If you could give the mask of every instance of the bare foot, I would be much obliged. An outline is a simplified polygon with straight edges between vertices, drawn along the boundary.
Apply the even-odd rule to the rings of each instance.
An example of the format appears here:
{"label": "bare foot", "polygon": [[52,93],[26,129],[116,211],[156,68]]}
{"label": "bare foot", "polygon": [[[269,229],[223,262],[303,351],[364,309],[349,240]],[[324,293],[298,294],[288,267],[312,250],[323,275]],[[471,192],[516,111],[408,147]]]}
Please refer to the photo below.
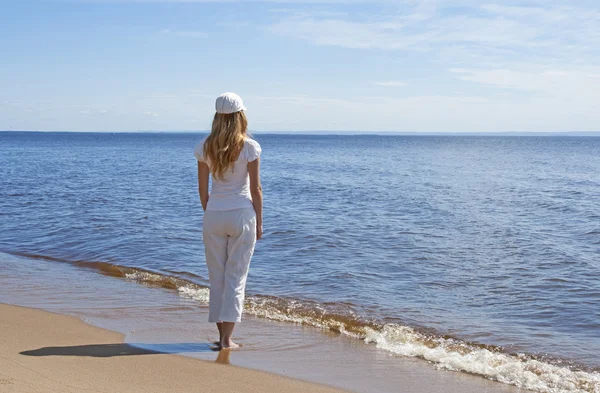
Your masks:
{"label": "bare foot", "polygon": [[220,344],[221,349],[238,349],[242,347],[243,345],[238,344],[230,340],[229,342],[225,342]]}

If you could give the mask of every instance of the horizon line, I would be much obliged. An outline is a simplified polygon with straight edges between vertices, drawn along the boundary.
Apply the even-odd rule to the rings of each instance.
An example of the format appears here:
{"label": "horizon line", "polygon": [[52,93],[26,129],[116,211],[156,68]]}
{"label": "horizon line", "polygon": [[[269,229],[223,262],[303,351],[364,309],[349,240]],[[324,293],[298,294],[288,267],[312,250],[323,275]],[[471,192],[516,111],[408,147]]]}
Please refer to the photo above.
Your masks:
{"label": "horizon line", "polygon": [[[373,135],[422,136],[470,136],[532,136],[600,136],[600,131],[476,131],[472,132],[466,131],[459,132],[443,131],[362,131],[355,130],[341,131],[314,130],[288,131],[265,131],[253,130],[249,134],[260,134],[267,135],[271,134],[288,135]],[[80,133],[125,134],[157,134],[161,133],[182,134],[186,133],[193,134],[202,134],[209,133],[209,130],[148,130],[126,131],[83,131],[65,130],[61,131],[55,130],[0,130],[0,133]]]}

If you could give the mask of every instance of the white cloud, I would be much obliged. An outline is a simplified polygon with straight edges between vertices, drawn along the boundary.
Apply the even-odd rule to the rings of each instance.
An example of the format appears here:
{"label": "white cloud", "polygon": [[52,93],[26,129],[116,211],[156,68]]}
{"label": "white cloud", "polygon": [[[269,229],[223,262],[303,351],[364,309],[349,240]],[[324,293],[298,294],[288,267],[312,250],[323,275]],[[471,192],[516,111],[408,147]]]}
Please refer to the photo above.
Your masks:
{"label": "white cloud", "polygon": [[490,96],[494,105],[490,110],[490,119],[502,113],[503,116],[495,126],[508,122],[509,117],[521,130],[544,131],[597,131],[600,123],[600,113],[597,109],[600,98],[600,67],[590,67],[551,69],[539,66],[522,69],[457,69],[453,71],[460,79],[482,85],[490,89]]}
{"label": "white cloud", "polygon": [[269,30],[277,34],[294,37],[310,41],[318,45],[336,46],[355,49],[382,49],[389,50],[406,49],[417,43],[419,37],[411,37],[393,34],[385,29],[380,27],[380,23],[368,23],[331,19],[300,18],[294,17],[279,22],[269,27]]}
{"label": "white cloud", "polygon": [[[269,27],[270,31],[279,35],[308,41],[321,46],[334,46],[365,51],[372,50],[409,53],[414,58],[451,69],[450,79],[442,68],[437,77],[444,80],[441,86],[453,86],[456,90],[477,92],[463,96],[435,96],[361,100],[349,117],[363,116],[378,119],[369,123],[369,129],[385,128],[383,124],[398,130],[435,131],[545,131],[592,130],[600,124],[600,113],[595,107],[600,100],[600,15],[600,4],[591,0],[574,2],[530,0],[525,7],[518,1],[506,0],[500,4],[485,4],[472,0],[433,0],[424,2],[403,2],[396,14],[364,15],[351,18],[322,16],[317,13],[287,16]],[[436,90],[434,86],[412,82],[411,87]],[[394,81],[384,82],[375,83],[380,86],[394,86]],[[371,111],[362,111],[362,107],[369,107]],[[370,108],[369,102],[379,103]]]}
{"label": "white cloud", "polygon": [[392,81],[394,80],[391,81],[375,82],[375,85],[379,86],[388,87],[401,87],[406,86],[407,83],[406,82],[398,81]]}
{"label": "white cloud", "polygon": [[[375,96],[350,96],[342,99],[330,96],[288,95],[254,95],[250,93],[244,95],[245,102],[250,109],[248,113],[251,129],[260,131],[315,130],[348,131],[471,132],[518,131],[593,131],[600,122],[600,113],[596,108],[600,98],[593,90],[600,80],[594,70],[580,70],[576,77],[573,70],[546,70],[541,72],[505,70],[502,78],[507,82],[498,82],[498,74],[486,74],[484,70],[464,70],[454,72],[457,77],[472,77],[478,80],[464,81],[491,88],[489,94],[421,95],[409,97]],[[182,100],[149,101],[143,96],[131,96],[120,100],[109,97],[97,102],[96,113],[103,103],[112,106],[99,122],[94,123],[84,116],[72,116],[85,108],[77,105],[62,105],[49,108],[39,108],[34,116],[24,114],[31,105],[43,105],[34,102],[21,106],[0,104],[0,116],[6,124],[4,128],[39,130],[125,131],[146,130],[205,130],[209,128],[213,112],[214,97],[199,97],[179,91],[174,93]],[[529,79],[581,77],[585,71],[588,83],[597,83],[587,90],[553,91],[539,90],[542,82],[531,83],[526,95],[514,87]],[[563,88],[569,84],[564,81],[559,84]],[[137,112],[141,116],[131,116]]]}
{"label": "white cloud", "polygon": [[[356,49],[375,49],[392,51],[403,50],[433,52],[455,47],[473,54],[493,55],[504,60],[532,58],[572,60],[576,56],[580,58],[587,56],[598,59],[600,43],[600,10],[598,6],[587,7],[573,3],[567,6],[559,5],[551,1],[533,6],[501,6],[492,4],[484,5],[473,1],[453,2],[437,0],[423,3],[401,2],[404,6],[395,14],[388,13],[384,16],[367,15],[359,18],[337,18],[304,12],[290,15],[271,25],[268,29],[275,34],[307,40],[317,45],[335,46]],[[462,6],[460,14],[455,11],[458,6]]]}
{"label": "white cloud", "polygon": [[[597,0],[503,0],[493,4],[472,0],[368,0],[356,1],[316,0],[312,1],[260,0],[265,3],[281,3],[276,10],[258,20],[250,16],[244,21],[249,31],[265,21],[275,21],[263,27],[274,34],[319,45],[346,48],[348,71],[321,81],[305,73],[297,73],[284,87],[290,94],[284,96],[280,85],[266,83],[264,73],[248,69],[249,75],[236,81],[248,106],[251,128],[257,130],[276,130],[453,131],[544,131],[589,130],[600,125],[600,66],[600,5]],[[6,94],[0,102],[0,120],[13,127],[35,129],[127,130],[146,129],[208,129],[213,112],[215,95],[221,92],[223,79],[212,78],[208,68],[199,70],[190,81],[187,75],[152,75],[146,79],[161,81],[133,91],[106,89],[103,95],[64,95],[59,102],[50,91],[45,102],[28,99],[45,93]],[[222,22],[195,27],[154,25],[151,30],[164,41],[177,38],[182,45],[197,43],[228,23],[238,23],[228,19]],[[213,2],[208,0],[64,0],[87,2],[198,2]],[[181,86],[201,86],[203,90],[154,93],[154,86]],[[302,44],[301,54],[310,63],[326,60],[310,58],[322,52]],[[262,51],[269,44],[257,33],[248,50]],[[101,80],[100,91],[106,82],[121,86],[108,72]],[[283,61],[277,67],[278,77],[290,73]],[[367,7],[340,7],[335,4],[362,3]],[[377,60],[385,58],[391,64],[386,71]],[[353,61],[352,57],[372,56],[368,61]],[[373,67],[387,72],[374,72]],[[335,96],[326,96],[335,90]]]}
{"label": "white cloud", "polygon": [[474,69],[455,69],[451,70],[459,78],[466,81],[475,82],[489,87],[534,92],[559,99],[572,100],[594,100],[600,103],[600,67],[596,68],[588,68],[535,70],[537,71],[527,70],[499,69],[488,70]]}

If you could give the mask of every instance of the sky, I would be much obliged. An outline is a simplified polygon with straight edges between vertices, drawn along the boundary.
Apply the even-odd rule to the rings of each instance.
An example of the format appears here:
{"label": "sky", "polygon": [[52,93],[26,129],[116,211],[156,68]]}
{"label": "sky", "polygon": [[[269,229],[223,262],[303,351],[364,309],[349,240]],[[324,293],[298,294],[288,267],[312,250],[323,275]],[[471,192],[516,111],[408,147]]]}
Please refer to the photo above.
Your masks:
{"label": "sky", "polygon": [[251,131],[276,131],[521,132],[600,131],[600,0],[481,0],[353,0],[272,1],[145,0],[0,0],[0,130],[85,131],[194,131],[210,129],[216,96],[230,90],[243,97]]}

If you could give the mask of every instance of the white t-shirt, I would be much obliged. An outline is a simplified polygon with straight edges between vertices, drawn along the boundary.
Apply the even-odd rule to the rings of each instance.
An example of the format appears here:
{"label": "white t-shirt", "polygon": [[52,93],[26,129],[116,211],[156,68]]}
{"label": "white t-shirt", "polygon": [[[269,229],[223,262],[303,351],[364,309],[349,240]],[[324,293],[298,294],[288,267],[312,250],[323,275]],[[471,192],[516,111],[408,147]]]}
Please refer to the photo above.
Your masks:
{"label": "white t-shirt", "polygon": [[[250,189],[250,184],[248,170],[248,163],[257,159],[261,153],[261,148],[258,142],[252,139],[247,138],[236,162],[224,174],[221,180],[212,178],[212,186],[207,208],[206,210],[219,211],[223,211],[253,207]],[[209,158],[204,156],[203,150],[205,138],[194,148],[194,155],[198,161],[207,163],[210,166]]]}

